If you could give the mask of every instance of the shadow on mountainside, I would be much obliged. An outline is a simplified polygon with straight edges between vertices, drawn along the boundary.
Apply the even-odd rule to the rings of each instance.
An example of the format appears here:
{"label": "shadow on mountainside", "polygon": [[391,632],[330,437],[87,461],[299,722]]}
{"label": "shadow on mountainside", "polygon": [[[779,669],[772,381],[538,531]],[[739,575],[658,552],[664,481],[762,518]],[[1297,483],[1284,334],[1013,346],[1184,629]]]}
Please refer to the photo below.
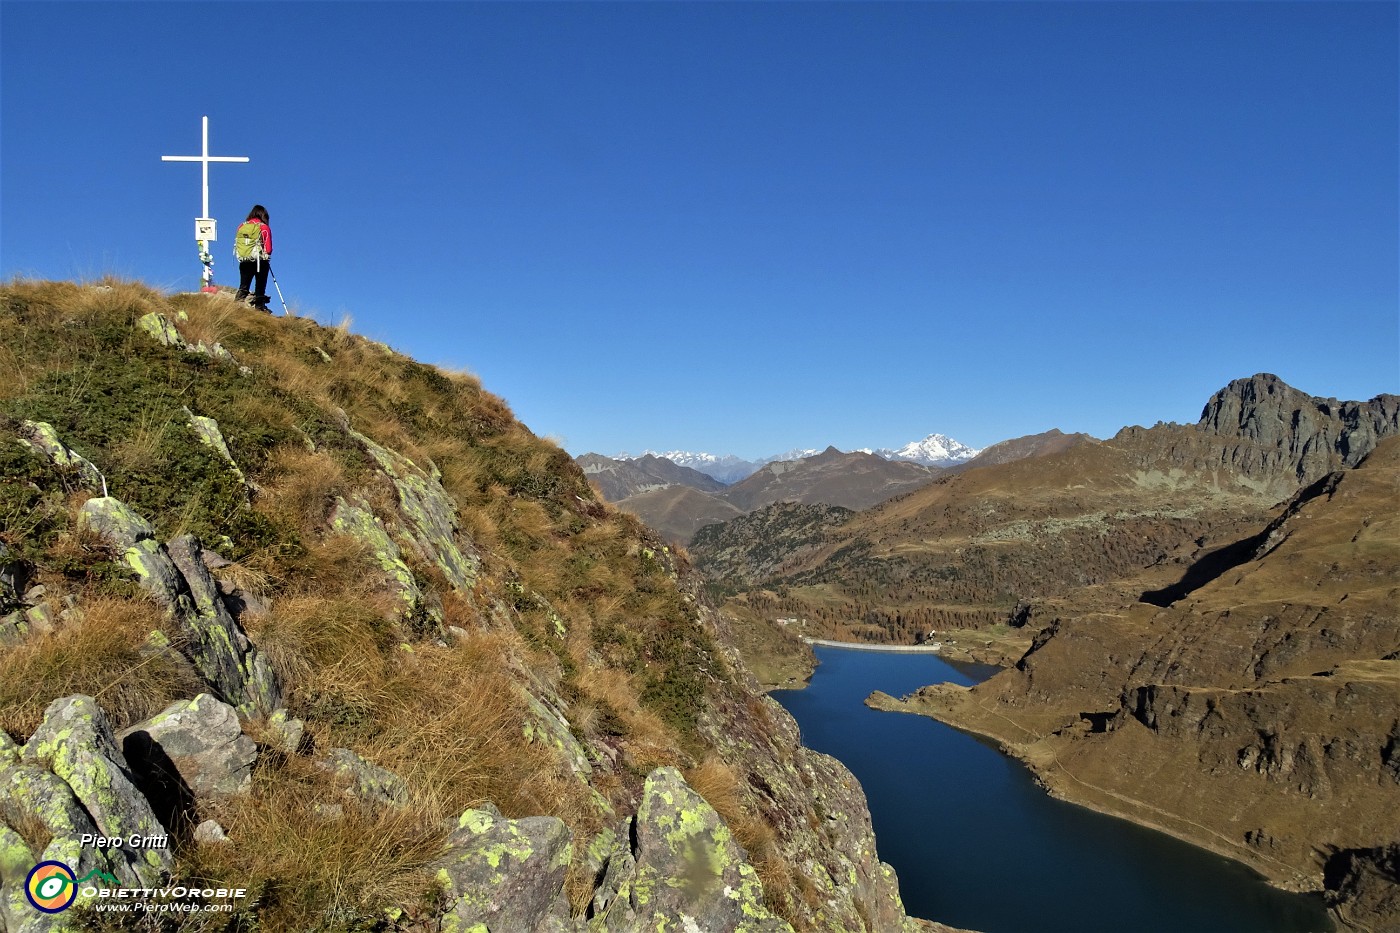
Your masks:
{"label": "shadow on mountainside", "polygon": [[1322,477],[1297,493],[1279,516],[1258,533],[1209,552],[1190,566],[1179,581],[1169,586],[1144,592],[1139,598],[1139,602],[1166,608],[1233,569],[1260,557],[1278,545],[1288,534],[1279,535],[1291,518],[1307,503],[1322,496],[1331,497],[1342,476],[1342,472],[1333,472]]}
{"label": "shadow on mountainside", "polygon": [[1166,608],[1233,569],[1246,563],[1253,559],[1270,534],[1270,527],[1257,534],[1209,552],[1190,566],[1180,580],[1173,584],[1156,590],[1144,591],[1138,601],[1162,608]]}

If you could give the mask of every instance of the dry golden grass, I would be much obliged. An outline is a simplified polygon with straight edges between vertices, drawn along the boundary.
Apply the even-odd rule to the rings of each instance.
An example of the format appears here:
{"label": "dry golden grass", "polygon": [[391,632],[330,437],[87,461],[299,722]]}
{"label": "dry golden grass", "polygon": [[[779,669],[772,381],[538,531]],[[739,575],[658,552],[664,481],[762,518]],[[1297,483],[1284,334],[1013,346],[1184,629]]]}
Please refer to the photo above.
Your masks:
{"label": "dry golden grass", "polygon": [[286,445],[273,450],[261,475],[262,483],[256,506],[263,514],[283,522],[290,519],[306,537],[323,526],[336,496],[347,492],[345,471],[341,463],[325,451],[310,451],[299,445]]}
{"label": "dry golden grass", "polygon": [[382,918],[385,908],[423,903],[435,886],[429,865],[441,855],[445,834],[439,813],[413,802],[403,807],[360,807],[342,797],[331,775],[302,759],[289,759],[279,767],[259,767],[253,793],[225,804],[216,813],[233,844],[198,845],[187,858],[193,875],[222,883],[235,878],[259,893],[259,929],[294,930],[362,929]]}
{"label": "dry golden grass", "polygon": [[287,596],[277,600],[270,612],[249,622],[250,633],[283,683],[291,685],[291,707],[296,714],[343,724],[350,723],[373,707],[386,674],[384,651],[391,636],[381,608],[355,593],[337,597],[315,595]]}
{"label": "dry golden grass", "polygon": [[112,446],[111,453],[113,465],[133,473],[146,472],[158,467],[160,460],[160,449],[173,423],[173,417],[166,413],[166,407],[153,402],[147,405],[141,413],[138,421],[130,426],[129,432]]}
{"label": "dry golden grass", "polygon": [[145,647],[152,632],[161,630],[164,619],[158,607],[144,600],[98,597],[81,602],[82,620],[66,625],[51,634],[34,637],[0,654],[0,726],[17,738],[30,735],[42,721],[44,710],[55,698],[78,694],[92,695],[107,713],[116,731],[154,714],[178,698],[191,697],[206,689],[177,649],[152,650]]}
{"label": "dry golden grass", "polygon": [[220,295],[216,296],[202,296],[202,300],[182,303],[181,307],[186,313],[186,319],[173,321],[186,341],[191,344],[203,343],[207,346],[223,342],[237,329],[240,313],[248,310],[232,300],[231,296]]}

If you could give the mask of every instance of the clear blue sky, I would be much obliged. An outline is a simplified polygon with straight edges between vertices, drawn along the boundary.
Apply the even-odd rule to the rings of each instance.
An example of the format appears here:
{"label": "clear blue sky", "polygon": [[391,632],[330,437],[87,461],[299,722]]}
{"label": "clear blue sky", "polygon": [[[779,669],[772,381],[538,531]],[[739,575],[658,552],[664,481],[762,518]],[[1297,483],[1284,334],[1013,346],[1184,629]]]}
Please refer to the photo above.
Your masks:
{"label": "clear blue sky", "polygon": [[3,3],[0,20],[0,275],[88,280],[110,273],[181,291],[199,286],[192,227],[200,205],[199,167],[159,159],[198,153],[201,115],[210,116],[212,155],[249,155],[250,164],[210,166],[217,281],[236,284],[231,231],[255,201],[271,210],[277,273],[289,302],[326,323],[350,314],[357,330],[423,360],[473,371],[531,427],[575,452],[681,448],[754,457],[797,447],[893,446],[939,431],[976,447],[1053,427],[1108,436],[1125,424],[1196,420],[1207,397],[1231,379],[1269,370],[1310,394],[1362,399],[1400,389],[1397,3]]}

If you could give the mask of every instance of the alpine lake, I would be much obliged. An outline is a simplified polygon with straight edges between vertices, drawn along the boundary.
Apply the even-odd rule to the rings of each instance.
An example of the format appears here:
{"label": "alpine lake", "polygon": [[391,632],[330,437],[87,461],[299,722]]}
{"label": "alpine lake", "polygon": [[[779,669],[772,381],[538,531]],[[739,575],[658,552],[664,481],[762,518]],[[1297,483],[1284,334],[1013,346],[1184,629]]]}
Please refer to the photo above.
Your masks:
{"label": "alpine lake", "polygon": [[1285,893],[1273,888],[1248,867],[1145,827],[1051,798],[1034,781],[1028,769],[987,742],[923,716],[870,710],[862,702],[875,689],[897,697],[937,681],[973,685],[997,672],[994,667],[945,661],[933,653],[896,653],[813,646],[820,663],[806,688],[771,694],[798,720],[806,746],[841,759],[857,776],[868,796],[880,858],[895,867],[908,914],[984,933],[1311,933],[1335,930],[1320,896]]}

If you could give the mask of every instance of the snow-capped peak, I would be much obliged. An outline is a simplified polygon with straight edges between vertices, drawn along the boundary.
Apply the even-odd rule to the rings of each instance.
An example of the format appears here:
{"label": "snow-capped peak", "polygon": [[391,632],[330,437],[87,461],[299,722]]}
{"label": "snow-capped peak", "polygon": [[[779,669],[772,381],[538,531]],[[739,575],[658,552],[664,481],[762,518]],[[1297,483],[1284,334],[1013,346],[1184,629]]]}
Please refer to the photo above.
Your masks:
{"label": "snow-capped peak", "polygon": [[946,466],[967,461],[976,456],[980,451],[967,446],[945,435],[934,433],[919,441],[911,442],[898,449],[878,449],[871,452],[886,459],[911,461],[932,466]]}

